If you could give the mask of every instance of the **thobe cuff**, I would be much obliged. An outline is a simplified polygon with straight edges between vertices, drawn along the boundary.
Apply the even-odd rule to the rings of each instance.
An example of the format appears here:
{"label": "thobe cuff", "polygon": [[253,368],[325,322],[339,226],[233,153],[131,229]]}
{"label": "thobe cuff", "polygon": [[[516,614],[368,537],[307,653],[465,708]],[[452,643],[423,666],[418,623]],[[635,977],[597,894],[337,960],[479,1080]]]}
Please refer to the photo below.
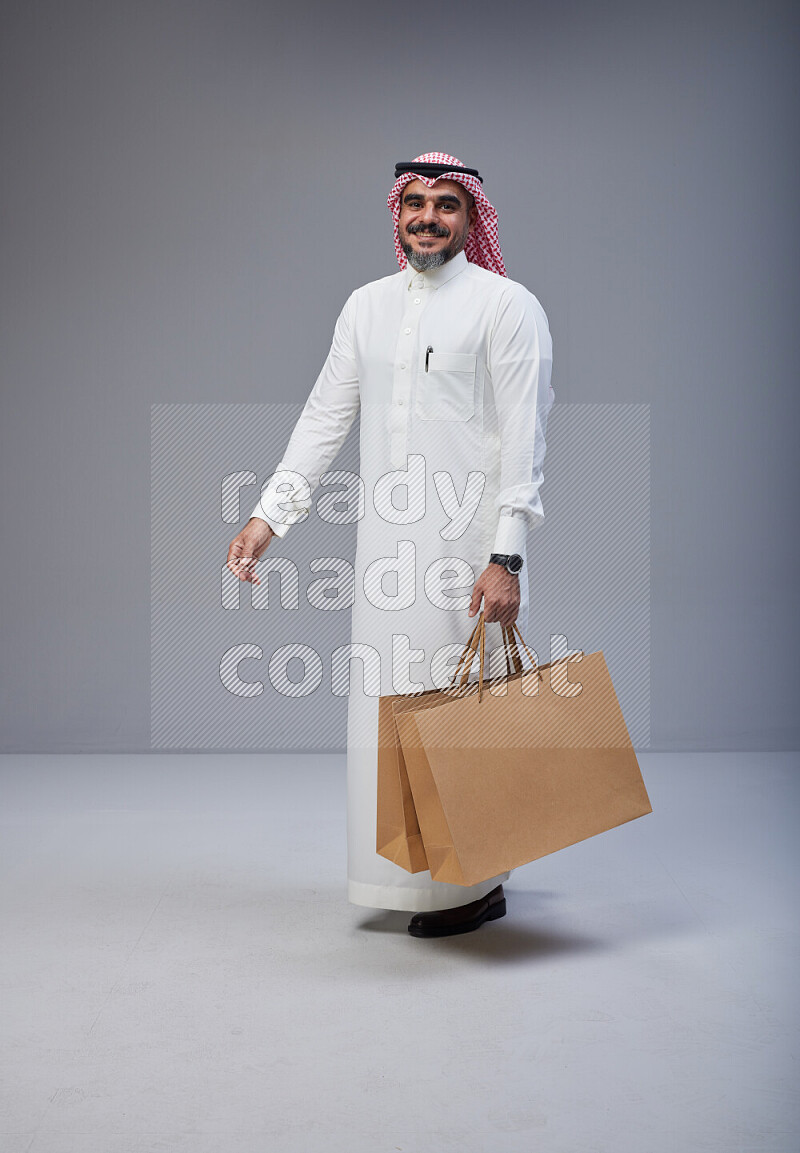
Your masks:
{"label": "thobe cuff", "polygon": [[264,520],[272,529],[275,535],[282,537],[287,533],[290,526],[288,523],[284,524],[272,517],[267,516],[263,510],[260,501],[251,514],[251,518],[258,518]]}
{"label": "thobe cuff", "polygon": [[503,554],[522,554],[525,547],[528,530],[526,518],[520,514],[500,514],[492,552]]}

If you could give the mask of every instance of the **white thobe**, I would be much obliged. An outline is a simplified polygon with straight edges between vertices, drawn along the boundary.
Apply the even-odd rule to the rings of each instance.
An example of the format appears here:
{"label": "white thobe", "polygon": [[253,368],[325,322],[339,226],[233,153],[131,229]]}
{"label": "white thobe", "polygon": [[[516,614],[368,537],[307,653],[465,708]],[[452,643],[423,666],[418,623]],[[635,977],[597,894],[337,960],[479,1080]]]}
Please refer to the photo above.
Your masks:
{"label": "white thobe", "polygon": [[[552,404],[552,344],[546,315],[537,298],[521,285],[468,262],[463,250],[443,266],[420,274],[411,267],[355,290],[337,320],[330,352],[282,456],[252,515],[266,520],[280,537],[307,515],[313,491],[328,470],[360,409],[360,469],[365,498],[357,535],[352,631],[353,659],[349,664],[347,787],[348,898],[352,903],[381,908],[424,911],[453,907],[485,895],[509,873],[467,887],[434,881],[427,871],[412,875],[376,852],[378,695],[367,675],[370,649],[379,655],[381,694],[408,693],[443,685],[475,622],[467,613],[472,586],[489,563],[490,552],[526,554],[526,535],[544,516],[540,497],[547,417]],[[528,582],[523,568],[518,625],[524,637],[527,623]],[[500,625],[489,624],[486,635],[487,652],[501,647]]]}

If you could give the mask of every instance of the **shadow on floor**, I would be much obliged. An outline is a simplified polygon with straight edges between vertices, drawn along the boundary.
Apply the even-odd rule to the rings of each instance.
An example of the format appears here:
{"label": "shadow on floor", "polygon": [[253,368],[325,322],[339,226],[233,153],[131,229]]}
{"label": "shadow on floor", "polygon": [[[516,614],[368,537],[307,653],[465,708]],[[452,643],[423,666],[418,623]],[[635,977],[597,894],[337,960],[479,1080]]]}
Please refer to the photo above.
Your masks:
{"label": "shadow on floor", "polygon": [[553,924],[555,903],[559,902],[560,894],[550,891],[518,891],[506,889],[509,913],[500,920],[486,923],[473,932],[438,938],[414,938],[406,931],[411,912],[388,910],[376,910],[356,923],[356,929],[372,933],[395,934],[406,938],[414,948],[430,948],[455,952],[462,956],[508,963],[602,950],[612,950],[656,937],[685,932],[689,925],[696,930],[698,924],[690,917],[683,917],[673,905],[658,907],[648,902],[643,910],[632,906],[622,914],[615,909],[614,923],[607,926],[607,931],[591,932],[599,927],[597,919],[589,926],[582,919],[582,925],[591,931],[581,933],[565,931]]}

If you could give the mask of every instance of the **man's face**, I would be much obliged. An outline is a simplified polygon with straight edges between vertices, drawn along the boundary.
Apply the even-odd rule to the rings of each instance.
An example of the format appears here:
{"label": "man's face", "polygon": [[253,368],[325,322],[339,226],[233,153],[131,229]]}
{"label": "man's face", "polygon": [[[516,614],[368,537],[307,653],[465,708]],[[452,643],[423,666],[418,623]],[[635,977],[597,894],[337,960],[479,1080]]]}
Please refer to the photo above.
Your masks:
{"label": "man's face", "polygon": [[478,216],[472,197],[462,185],[452,180],[437,180],[431,188],[416,178],[402,189],[398,224],[400,243],[408,261],[415,270],[422,271],[443,265],[464,248],[465,242]]}

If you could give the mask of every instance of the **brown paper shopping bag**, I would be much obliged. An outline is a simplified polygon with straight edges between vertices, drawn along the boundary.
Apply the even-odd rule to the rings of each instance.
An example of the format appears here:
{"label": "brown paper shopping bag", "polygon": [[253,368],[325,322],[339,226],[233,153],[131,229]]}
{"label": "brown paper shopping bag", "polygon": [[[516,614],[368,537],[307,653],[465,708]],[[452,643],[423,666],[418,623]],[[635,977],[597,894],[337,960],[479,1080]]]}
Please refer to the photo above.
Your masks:
{"label": "brown paper shopping bag", "polygon": [[427,869],[428,865],[392,709],[394,697],[385,695],[379,702],[377,832],[377,852],[412,873]]}
{"label": "brown paper shopping bag", "polygon": [[[409,696],[383,696],[379,702],[377,832],[376,852],[413,873],[428,869],[428,864],[393,710],[407,707],[422,709],[452,698],[439,689],[429,691]],[[464,683],[470,673],[465,664],[469,653],[474,654],[479,644],[481,619],[476,623],[455,670],[454,677],[465,666]]]}
{"label": "brown paper shopping bag", "polygon": [[522,671],[513,633],[506,632],[516,672],[484,683],[483,621],[480,617],[478,686],[462,684],[456,696],[447,690],[428,702],[394,697],[392,711],[428,865],[434,879],[470,886],[653,811],[602,652],[572,654],[569,663],[575,681],[569,683],[566,660],[537,667],[518,630],[512,626],[531,660],[533,668]]}

